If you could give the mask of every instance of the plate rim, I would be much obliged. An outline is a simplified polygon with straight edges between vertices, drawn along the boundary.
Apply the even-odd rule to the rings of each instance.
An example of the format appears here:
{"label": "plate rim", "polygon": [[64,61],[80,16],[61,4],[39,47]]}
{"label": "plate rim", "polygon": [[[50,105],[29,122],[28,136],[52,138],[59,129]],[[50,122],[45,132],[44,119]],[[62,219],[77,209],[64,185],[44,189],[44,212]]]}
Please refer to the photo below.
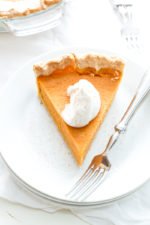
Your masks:
{"label": "plate rim", "polygon": [[23,186],[25,189],[33,194],[36,194],[37,196],[49,201],[60,206],[66,206],[69,208],[74,208],[78,207],[85,208],[90,208],[104,206],[111,204],[121,199],[123,199],[127,197],[133,193],[139,190],[145,184],[150,180],[150,178],[149,178],[142,183],[134,189],[133,189],[122,195],[112,198],[108,200],[95,201],[87,202],[82,202],[67,200],[55,197],[44,193],[33,187],[26,182],[15,173],[7,163],[2,154],[0,152],[0,157],[1,157],[4,163],[8,169],[13,178],[20,184],[18,185],[23,185]]}
{"label": "plate rim", "polygon": [[[142,182],[136,187],[131,190],[129,190],[125,193],[121,195],[105,200],[93,201],[85,202],[87,201],[81,202],[69,200],[68,200],[56,197],[53,196],[45,193],[32,186],[25,181],[13,171],[13,170],[7,162],[7,161],[0,150],[0,154],[11,175],[19,181],[19,184],[23,185],[27,190],[39,196],[56,204],[63,205],[70,207],[81,207],[85,208],[90,207],[96,207],[103,206],[109,204],[110,204],[131,194],[138,190],[141,187],[150,179],[150,176],[146,181]],[[32,63],[33,64],[34,64],[36,60],[38,62],[43,60],[41,59],[50,54],[62,54],[62,52],[71,52],[76,50],[81,51],[101,52],[110,55],[116,55],[121,58],[130,61],[131,63],[138,64],[134,60],[129,57],[122,54],[122,53],[105,50],[104,49],[94,48],[82,47],[77,46],[73,47],[69,47],[55,48],[55,49],[51,51],[47,51],[47,52],[38,56],[34,57],[30,60],[29,60],[25,63],[17,70],[13,73],[10,78],[2,88],[2,90],[0,94],[0,99],[3,95],[3,94],[7,88],[13,81],[17,76],[17,74],[21,71],[27,66]],[[145,70],[143,66],[139,65],[143,71]]]}

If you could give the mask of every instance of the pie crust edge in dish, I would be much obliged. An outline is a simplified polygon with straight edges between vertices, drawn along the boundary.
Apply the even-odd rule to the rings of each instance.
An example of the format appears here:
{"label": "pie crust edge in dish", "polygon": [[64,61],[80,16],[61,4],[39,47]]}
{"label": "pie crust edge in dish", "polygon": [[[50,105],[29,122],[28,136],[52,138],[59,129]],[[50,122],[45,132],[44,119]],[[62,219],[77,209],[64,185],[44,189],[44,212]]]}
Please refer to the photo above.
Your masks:
{"label": "pie crust edge in dish", "polygon": [[14,8],[11,9],[7,11],[5,11],[1,9],[0,10],[0,19],[4,19],[15,18],[20,17],[27,16],[34,13],[45,10],[46,9],[62,1],[63,0],[39,0],[40,2],[40,3],[39,7],[31,8],[33,9],[28,8],[25,10],[20,12],[18,11]]}

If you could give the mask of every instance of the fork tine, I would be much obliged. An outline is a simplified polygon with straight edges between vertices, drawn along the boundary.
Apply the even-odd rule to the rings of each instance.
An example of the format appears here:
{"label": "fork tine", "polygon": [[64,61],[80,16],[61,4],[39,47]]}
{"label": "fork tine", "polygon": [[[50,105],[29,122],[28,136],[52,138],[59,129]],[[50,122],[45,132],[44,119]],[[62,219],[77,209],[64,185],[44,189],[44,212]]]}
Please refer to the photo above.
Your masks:
{"label": "fork tine", "polygon": [[100,173],[98,177],[97,175],[97,178],[93,184],[86,190],[85,194],[82,199],[79,200],[83,200],[87,198],[90,194],[96,190],[102,181],[102,179],[104,175],[106,172],[106,170],[102,170],[104,171]]}
{"label": "fork tine", "polygon": [[72,189],[68,192],[66,196],[68,197],[68,196],[72,195],[72,194],[75,190],[79,188],[79,186],[83,183],[81,182],[85,182],[89,175],[91,175],[92,171],[92,169],[88,167],[87,169],[78,181],[73,185]]}
{"label": "fork tine", "polygon": [[73,198],[74,197],[80,193],[81,191],[81,194],[84,189],[90,182],[95,176],[95,172],[97,171],[93,171],[92,169],[92,171],[84,180],[84,182],[82,181],[81,180],[77,187],[74,188],[70,194],[69,197]]}
{"label": "fork tine", "polygon": [[136,46],[135,47],[135,42],[133,36],[130,34],[123,34],[124,40],[126,43],[128,48],[130,49],[134,49]]}
{"label": "fork tine", "polygon": [[90,195],[91,195],[92,192],[96,190],[102,181],[102,179],[106,171],[107,170],[103,169],[102,170],[98,175],[95,180],[92,184],[93,185],[89,186],[87,190],[85,191],[83,196],[82,197],[81,199],[80,197],[80,201],[82,201],[88,197]]}
{"label": "fork tine", "polygon": [[140,51],[141,51],[143,47],[141,43],[141,41],[139,35],[138,35],[133,38],[135,38],[135,42],[136,48]]}
{"label": "fork tine", "polygon": [[130,34],[130,36],[128,38],[128,47],[131,49],[135,49],[136,48],[135,43],[134,37]]}
{"label": "fork tine", "polygon": [[128,46],[129,47],[132,49],[137,49],[135,50],[140,51],[141,45],[140,47],[139,40],[138,36],[137,36],[133,34],[134,35],[131,35],[129,39]]}
{"label": "fork tine", "polygon": [[124,39],[126,42],[128,48],[131,49],[136,49],[138,51],[142,50],[142,46],[140,42],[140,32],[138,28],[134,27],[134,26],[129,24],[129,25],[124,26],[121,30],[121,34]]}
{"label": "fork tine", "polygon": [[92,176],[89,176],[86,182],[87,183],[82,184],[79,189],[75,191],[71,197],[75,199],[79,199],[77,198],[81,197],[79,196],[83,194],[92,182],[94,178],[95,178],[97,174],[97,170],[93,171],[94,172],[90,175]]}
{"label": "fork tine", "polygon": [[95,176],[93,176],[87,184],[88,185],[83,186],[83,188],[79,191],[81,192],[78,192],[75,196],[74,194],[74,199],[79,201],[80,199],[80,201],[83,200],[90,195],[90,193],[94,190],[92,189],[96,186],[93,184],[97,183],[97,180],[101,179],[103,177],[105,170],[105,169],[100,168],[99,170],[95,171]]}

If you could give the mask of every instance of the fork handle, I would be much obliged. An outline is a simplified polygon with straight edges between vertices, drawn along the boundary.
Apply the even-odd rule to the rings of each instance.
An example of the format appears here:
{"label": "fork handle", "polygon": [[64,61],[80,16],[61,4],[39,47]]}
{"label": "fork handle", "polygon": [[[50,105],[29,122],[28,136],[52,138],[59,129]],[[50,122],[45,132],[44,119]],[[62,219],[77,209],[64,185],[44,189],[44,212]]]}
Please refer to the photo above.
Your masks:
{"label": "fork handle", "polygon": [[150,91],[150,74],[149,70],[147,70],[141,80],[138,87],[137,88],[136,92],[131,101],[120,121],[114,128],[115,132],[113,134],[110,138],[104,151],[104,155],[106,152],[106,151],[111,149],[114,144],[115,144],[119,137],[121,133],[124,133],[127,128],[128,125],[131,119],[135,113],[136,111]]}
{"label": "fork handle", "polygon": [[141,80],[137,88],[136,92],[131,101],[120,121],[115,127],[115,131],[116,130],[120,132],[124,132],[126,129],[128,124],[135,113],[137,109],[141,104],[142,103],[149,92],[150,90],[150,74],[149,70],[147,70]]}

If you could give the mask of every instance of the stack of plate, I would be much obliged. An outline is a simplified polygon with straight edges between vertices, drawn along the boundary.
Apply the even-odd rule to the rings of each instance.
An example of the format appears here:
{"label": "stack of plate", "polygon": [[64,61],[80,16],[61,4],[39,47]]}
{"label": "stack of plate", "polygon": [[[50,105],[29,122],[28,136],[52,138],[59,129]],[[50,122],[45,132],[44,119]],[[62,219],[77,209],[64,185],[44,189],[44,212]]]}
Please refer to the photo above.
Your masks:
{"label": "stack of plate", "polygon": [[108,140],[109,135],[112,133],[112,129],[124,112],[136,89],[137,85],[143,74],[143,68],[129,59],[125,59],[126,65],[123,80],[110,110],[100,130],[97,134],[91,146],[91,148],[82,167],[78,167],[74,161],[70,152],[59,132],[53,120],[48,114],[44,107],[40,103],[37,94],[35,76],[32,69],[34,63],[45,61],[66,55],[72,52],[76,54],[85,54],[92,53],[108,55],[117,55],[113,53],[95,49],[87,49],[68,48],[53,52],[49,52],[43,55],[39,56],[23,66],[9,82],[0,96],[0,103],[1,107],[0,114],[0,154],[5,162],[11,173],[17,180],[20,185],[24,188],[40,197],[52,202],[59,206],[65,205],[65,207],[89,207],[98,206],[112,202],[129,194],[134,191],[150,178],[150,165],[149,161],[150,157],[150,140],[149,136],[150,130],[150,99],[147,98],[132,120],[127,132],[119,139],[115,146],[109,154],[109,159],[112,165],[111,169],[108,174],[105,180],[95,192],[85,201],[77,202],[67,198],[66,193],[71,189],[73,185],[81,176],[91,161],[94,155],[101,153]]}

